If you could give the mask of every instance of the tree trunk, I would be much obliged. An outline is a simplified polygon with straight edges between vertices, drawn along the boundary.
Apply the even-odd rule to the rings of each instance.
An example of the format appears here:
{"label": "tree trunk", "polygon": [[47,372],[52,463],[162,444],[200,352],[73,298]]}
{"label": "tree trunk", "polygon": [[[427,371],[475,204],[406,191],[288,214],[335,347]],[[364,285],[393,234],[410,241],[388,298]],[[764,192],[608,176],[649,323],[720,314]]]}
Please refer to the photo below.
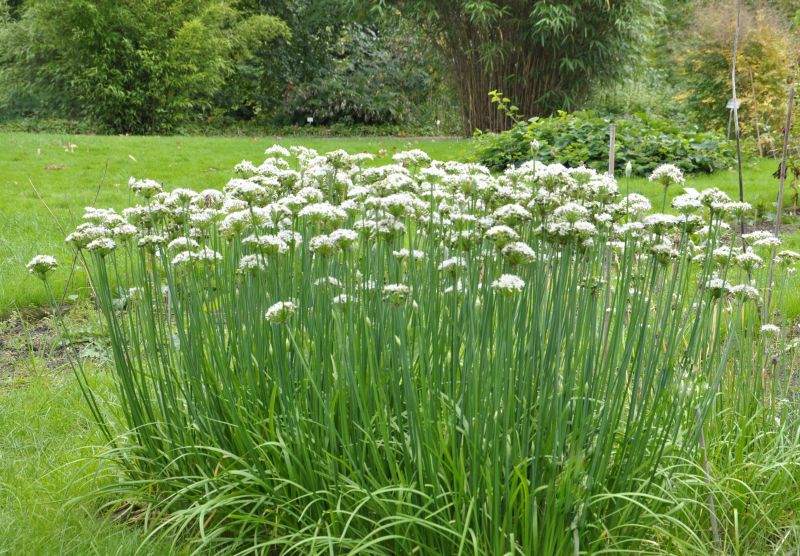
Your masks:
{"label": "tree trunk", "polygon": [[505,62],[492,63],[490,68],[481,58],[477,50],[471,44],[451,43],[448,47],[455,85],[461,101],[462,123],[465,136],[471,136],[475,130],[488,131],[503,131],[509,129],[514,123],[513,119],[502,112],[490,100],[489,91],[498,90],[511,99],[513,104],[519,108],[518,116],[523,118],[547,114],[546,99],[548,90],[555,85],[550,78],[553,74],[545,68],[546,59],[540,52],[518,48],[514,54],[505,58]]}

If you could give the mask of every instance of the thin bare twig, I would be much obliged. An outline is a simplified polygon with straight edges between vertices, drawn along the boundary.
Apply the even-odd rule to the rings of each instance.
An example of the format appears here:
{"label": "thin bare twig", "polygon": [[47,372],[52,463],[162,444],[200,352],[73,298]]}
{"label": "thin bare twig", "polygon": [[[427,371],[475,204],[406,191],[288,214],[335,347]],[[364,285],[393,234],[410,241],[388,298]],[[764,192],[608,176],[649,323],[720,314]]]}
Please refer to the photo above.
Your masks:
{"label": "thin bare twig", "polygon": [[[789,96],[787,103],[787,112],[783,137],[782,155],[779,173],[779,189],[778,193],[774,232],[776,236],[779,234],[781,223],[783,207],[783,196],[785,180],[787,172],[787,166],[788,146],[790,135],[791,118],[793,109],[795,91],[794,87],[790,87]],[[777,246],[773,245],[771,255],[770,268],[766,303],[764,307],[764,314],[763,321],[767,323],[771,312],[771,303],[773,291],[774,274]]]}
{"label": "thin bare twig", "polygon": [[[734,124],[737,154],[737,160],[739,187],[739,201],[744,202],[743,185],[742,158],[741,153],[740,134],[740,130],[738,114],[738,104],[736,86],[736,68],[740,28],[741,0],[736,0],[736,22],[733,49],[732,66],[732,97]],[[740,233],[744,236],[744,216],[740,216]]]}

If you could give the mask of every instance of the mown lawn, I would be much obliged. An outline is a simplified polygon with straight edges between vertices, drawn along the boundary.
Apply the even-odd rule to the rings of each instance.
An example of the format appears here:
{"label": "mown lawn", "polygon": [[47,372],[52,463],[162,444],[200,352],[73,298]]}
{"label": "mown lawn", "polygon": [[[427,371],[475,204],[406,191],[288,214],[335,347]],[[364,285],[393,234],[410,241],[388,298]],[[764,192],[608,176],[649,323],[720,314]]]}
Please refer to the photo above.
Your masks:
{"label": "mown lawn", "polygon": [[[301,144],[325,152],[341,148],[351,152],[371,152],[383,163],[395,152],[419,147],[435,158],[447,160],[464,158],[472,150],[470,141],[453,139],[339,138],[307,138],[245,137],[239,138],[195,137],[66,136],[40,134],[0,133],[0,317],[13,308],[45,303],[42,289],[29,279],[23,265],[35,254],[52,254],[63,264],[53,283],[62,288],[67,278],[72,257],[64,242],[60,225],[69,230],[80,221],[84,206],[123,208],[131,202],[127,184],[130,176],[154,178],[168,187],[220,188],[234,175],[232,167],[243,159],[262,161],[265,147],[277,142],[283,145]],[[77,268],[76,285],[86,284],[81,271]],[[34,187],[53,212],[53,217],[34,191]]]}

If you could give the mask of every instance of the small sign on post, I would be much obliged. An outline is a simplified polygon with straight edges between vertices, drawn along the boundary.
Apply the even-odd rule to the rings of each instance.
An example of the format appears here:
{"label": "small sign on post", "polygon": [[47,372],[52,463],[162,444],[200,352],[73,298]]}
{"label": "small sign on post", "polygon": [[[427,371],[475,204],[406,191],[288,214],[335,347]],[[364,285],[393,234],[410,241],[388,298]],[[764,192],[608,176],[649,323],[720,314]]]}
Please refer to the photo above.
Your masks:
{"label": "small sign on post", "polygon": [[615,130],[616,126],[613,122],[610,125],[609,154],[608,171],[608,176],[614,177],[615,169]]}
{"label": "small sign on post", "polygon": [[738,112],[741,106],[741,101],[737,99],[731,98],[727,101],[726,107],[729,111],[729,116],[727,137],[730,138],[731,134],[731,127],[733,120],[734,112]]}

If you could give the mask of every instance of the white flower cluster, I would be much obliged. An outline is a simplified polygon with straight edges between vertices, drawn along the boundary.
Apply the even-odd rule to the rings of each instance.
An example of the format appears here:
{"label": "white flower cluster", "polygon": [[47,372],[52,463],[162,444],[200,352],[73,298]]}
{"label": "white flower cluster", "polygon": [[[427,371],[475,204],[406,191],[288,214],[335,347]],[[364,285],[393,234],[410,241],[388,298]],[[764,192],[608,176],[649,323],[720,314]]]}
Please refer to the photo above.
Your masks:
{"label": "white flower cluster", "polygon": [[48,274],[55,270],[57,268],[58,264],[55,258],[48,255],[37,255],[30,260],[27,264],[26,267],[29,272],[39,278],[45,280]]}
{"label": "white flower cluster", "polygon": [[[118,214],[112,209],[86,208],[83,221],[66,239],[71,245],[103,258],[118,249],[139,253],[151,264],[170,265],[182,272],[205,272],[221,262],[242,281],[278,271],[301,259],[321,272],[302,277],[313,283],[338,289],[318,288],[319,293],[335,295],[336,304],[355,303],[368,292],[402,307],[419,292],[411,287],[410,273],[421,272],[437,277],[442,292],[475,292],[481,283],[491,284],[489,290],[511,297],[524,290],[530,265],[557,265],[562,255],[611,257],[620,264],[625,254],[633,254],[625,264],[677,264],[681,261],[710,262],[718,276],[698,284],[713,296],[758,300],[759,293],[750,282],[730,287],[732,267],[751,273],[765,266],[780,239],[762,230],[745,235],[745,249],[721,243],[718,231],[728,229],[725,220],[740,217],[750,205],[734,202],[717,188],[699,192],[689,188],[671,201],[676,214],[651,214],[651,202],[640,194],[621,195],[613,178],[585,167],[573,168],[530,161],[496,176],[478,164],[432,161],[423,151],[413,150],[394,154],[392,164],[370,167],[371,155],[351,155],[341,150],[320,154],[310,148],[273,146],[266,150],[267,159],[259,165],[244,160],[235,167],[238,174],[221,189],[197,192],[182,188],[167,192],[154,180],[131,179],[130,188],[145,201]],[[364,267],[365,275],[354,279],[341,274],[349,261],[361,261],[376,253],[386,257],[380,264]],[[650,178],[666,186],[684,183],[683,175],[675,165],[661,165]],[[266,315],[272,322],[287,321],[298,307],[292,300],[273,305]],[[800,263],[800,254],[782,250],[777,259],[784,268]],[[44,259],[28,269],[42,277],[52,269]]]}
{"label": "white flower cluster", "polygon": [[649,177],[650,181],[661,183],[665,187],[672,185],[682,185],[685,181],[683,173],[678,167],[672,164],[662,164],[656,168]]}

